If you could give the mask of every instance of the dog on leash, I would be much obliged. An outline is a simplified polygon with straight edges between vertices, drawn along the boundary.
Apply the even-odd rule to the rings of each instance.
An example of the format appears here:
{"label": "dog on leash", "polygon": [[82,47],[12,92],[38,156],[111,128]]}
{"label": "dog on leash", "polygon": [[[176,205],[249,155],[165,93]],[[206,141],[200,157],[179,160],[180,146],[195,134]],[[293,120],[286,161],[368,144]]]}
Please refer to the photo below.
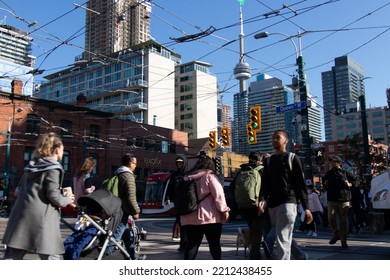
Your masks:
{"label": "dog on leash", "polygon": [[241,246],[244,247],[244,252],[246,258],[247,255],[247,249],[251,250],[250,249],[250,238],[249,229],[246,229],[238,228],[238,232],[236,240],[236,255],[238,255],[238,251]]}

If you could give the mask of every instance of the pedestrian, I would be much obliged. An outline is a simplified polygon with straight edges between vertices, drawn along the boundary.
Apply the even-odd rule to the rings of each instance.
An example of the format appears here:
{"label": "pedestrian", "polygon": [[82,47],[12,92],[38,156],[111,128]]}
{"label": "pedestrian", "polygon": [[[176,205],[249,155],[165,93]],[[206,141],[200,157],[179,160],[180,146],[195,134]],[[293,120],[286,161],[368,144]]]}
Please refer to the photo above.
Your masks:
{"label": "pedestrian", "polygon": [[64,151],[64,146],[60,138],[54,133],[48,133],[39,137],[37,141],[33,159],[27,165],[24,170],[24,174],[19,184],[19,189],[18,196],[12,209],[5,233],[3,238],[3,242],[7,247],[4,257],[7,260],[22,260],[27,252],[38,254],[42,260],[60,260],[63,253],[65,252],[62,237],[60,230],[60,208],[68,205],[74,203],[74,195],[65,191],[61,194],[61,188],[64,176],[64,171],[60,162],[62,159]]}
{"label": "pedestrian", "polygon": [[230,209],[227,205],[223,188],[217,176],[214,163],[209,156],[201,155],[195,165],[191,170],[184,178],[186,180],[196,180],[198,198],[203,201],[198,204],[198,209],[188,214],[181,216],[180,220],[185,231],[187,240],[184,252],[184,260],[195,260],[204,235],[206,237],[211,255],[214,260],[220,260],[222,255],[221,245],[220,241],[222,232],[222,223],[227,222],[229,218],[229,213]]}
{"label": "pedestrian", "polygon": [[325,229],[326,228],[328,227],[328,209],[327,192],[326,190],[322,185],[320,195],[319,197],[321,204],[323,208],[323,212],[321,217],[322,219],[322,225]]}
{"label": "pedestrian", "polygon": [[[171,175],[167,189],[166,205],[170,205],[171,201],[174,201],[175,186],[179,177],[183,177],[187,168],[187,160],[184,155],[180,155],[176,157],[175,163],[177,168]],[[180,220],[180,215],[176,214],[176,218],[172,230],[172,240],[180,240],[180,244],[178,250],[180,252],[184,251],[185,245],[185,239],[186,241],[184,229],[181,225]]]}
{"label": "pedestrian", "polygon": [[[267,213],[259,213],[258,206],[260,194],[261,180],[261,175],[263,167],[261,164],[261,157],[259,153],[252,151],[249,155],[249,159],[248,163],[245,163],[240,166],[240,170],[232,181],[231,185],[234,190],[236,200],[243,217],[246,221],[249,229],[250,247],[250,252],[249,259],[254,260],[262,259],[260,249],[266,218]],[[258,172],[258,177],[251,176],[246,172]],[[256,194],[254,198],[250,199],[250,194],[252,193]],[[253,184],[247,182],[253,180]],[[242,188],[243,195],[239,189]]]}
{"label": "pedestrian", "polygon": [[313,221],[306,226],[309,231],[307,235],[310,236],[317,237],[318,235],[318,230],[317,232],[318,225],[321,221],[321,216],[323,212],[324,211],[318,195],[314,189],[314,185],[310,184],[307,186],[308,196],[308,205],[309,209],[311,212],[313,217]]}
{"label": "pedestrian", "polygon": [[353,175],[342,167],[342,159],[337,155],[330,157],[331,168],[324,176],[322,180],[323,184],[327,191],[328,209],[328,221],[332,230],[332,237],[328,244],[334,245],[339,240],[341,240],[341,245],[344,249],[348,248],[347,242],[348,224],[348,212],[350,204],[351,194],[350,188],[352,187],[352,182],[355,180]]}
{"label": "pedestrian", "polygon": [[87,157],[80,165],[77,169],[77,170],[74,177],[73,178],[73,193],[74,191],[76,205],[77,205],[77,201],[80,196],[86,195],[92,193],[95,189],[95,187],[92,180],[91,174],[95,165],[95,160],[91,157]]}
{"label": "pedestrian", "polygon": [[264,167],[261,190],[261,200],[259,204],[259,212],[265,212],[265,207],[268,207],[271,222],[276,232],[276,259],[289,260],[291,257],[291,248],[294,225],[297,214],[297,203],[300,202],[305,210],[306,219],[306,223],[310,223],[313,219],[307,203],[307,193],[304,175],[302,165],[299,158],[293,154],[290,167],[290,156],[286,149],[288,141],[288,133],[283,130],[277,130],[273,133],[272,140],[272,145],[276,152],[268,158]]}
{"label": "pedestrian", "polygon": [[[134,260],[145,259],[146,255],[140,256],[135,247],[135,237],[129,225],[135,223],[134,221],[139,219],[140,209],[137,202],[136,193],[136,185],[134,172],[137,165],[137,157],[129,152],[122,157],[122,166],[117,169],[115,173],[118,177],[118,196],[122,202],[121,206],[123,213],[121,220],[118,225],[113,236],[118,241],[123,240],[126,249],[130,255],[131,259]],[[107,256],[114,251],[115,244],[110,243],[106,251]]]}

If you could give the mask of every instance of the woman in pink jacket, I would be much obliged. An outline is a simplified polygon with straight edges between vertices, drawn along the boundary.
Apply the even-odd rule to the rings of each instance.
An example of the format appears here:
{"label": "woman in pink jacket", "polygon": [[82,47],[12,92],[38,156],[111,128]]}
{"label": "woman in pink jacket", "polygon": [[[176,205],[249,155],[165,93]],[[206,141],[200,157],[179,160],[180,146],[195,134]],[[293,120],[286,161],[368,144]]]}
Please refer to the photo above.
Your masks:
{"label": "woman in pink jacket", "polygon": [[184,252],[184,260],[192,260],[196,258],[199,247],[201,245],[204,234],[209,245],[209,249],[213,259],[217,260],[221,259],[221,253],[222,253],[220,241],[222,230],[222,223],[228,222],[230,208],[228,207],[226,202],[223,188],[218,178],[215,174],[215,165],[211,158],[201,154],[195,166],[184,178],[186,180],[195,180],[197,184],[197,192],[200,202],[196,211],[181,216],[181,223],[187,235],[187,243]]}

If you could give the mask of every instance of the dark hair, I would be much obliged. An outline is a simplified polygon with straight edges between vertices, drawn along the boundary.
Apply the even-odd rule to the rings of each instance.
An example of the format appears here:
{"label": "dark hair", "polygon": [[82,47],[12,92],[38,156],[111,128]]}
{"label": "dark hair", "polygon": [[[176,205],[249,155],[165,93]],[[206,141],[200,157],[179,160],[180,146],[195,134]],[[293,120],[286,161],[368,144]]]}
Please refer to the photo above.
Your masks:
{"label": "dark hair", "polygon": [[207,169],[211,170],[215,173],[216,172],[215,167],[214,161],[208,156],[202,155],[201,154],[198,158],[198,160],[195,165],[192,169],[191,171],[194,171],[203,169]]}
{"label": "dark hair", "polygon": [[281,130],[278,130],[274,131],[274,134],[279,133],[283,134],[288,140],[289,138],[289,133],[285,130],[279,129]]}
{"label": "dark hair", "polygon": [[136,158],[135,155],[134,155],[130,153],[126,153],[122,158],[122,165],[127,166]]}
{"label": "dark hair", "polygon": [[253,162],[257,162],[261,161],[261,157],[259,153],[254,151],[251,151],[249,155],[249,161]]}

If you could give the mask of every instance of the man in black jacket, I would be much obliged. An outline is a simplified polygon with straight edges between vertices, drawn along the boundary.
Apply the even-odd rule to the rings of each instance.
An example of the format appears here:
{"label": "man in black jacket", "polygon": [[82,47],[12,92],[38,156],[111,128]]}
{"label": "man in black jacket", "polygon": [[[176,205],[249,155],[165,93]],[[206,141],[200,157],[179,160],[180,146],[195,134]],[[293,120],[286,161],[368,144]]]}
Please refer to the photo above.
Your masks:
{"label": "man in black jacket", "polygon": [[[187,160],[184,155],[180,155],[176,158],[175,162],[177,169],[176,171],[172,172],[168,185],[167,190],[167,197],[165,202],[168,206],[174,198],[175,188],[178,178],[185,175],[185,173],[187,170]],[[172,239],[175,241],[180,238],[180,245],[178,249],[180,252],[184,251],[186,240],[184,230],[180,222],[180,215],[176,215],[176,219],[172,231]]]}
{"label": "man in black jacket", "polygon": [[292,157],[292,165],[290,169],[289,164],[289,152],[285,149],[288,142],[288,133],[283,130],[276,130],[272,137],[272,145],[275,150],[275,152],[265,164],[263,173],[261,191],[261,200],[259,204],[259,211],[263,213],[268,206],[272,226],[275,227],[276,235],[276,259],[289,260],[291,257],[291,248],[294,224],[297,214],[297,203],[300,202],[305,210],[306,219],[306,223],[310,223],[313,219],[312,215],[307,204],[307,192],[302,164],[297,156]]}
{"label": "man in black jacket", "polygon": [[[324,176],[322,180],[324,186],[327,191],[328,209],[328,220],[332,230],[332,237],[328,244],[334,245],[341,238],[341,244],[344,249],[348,248],[347,242],[348,224],[348,212],[350,204],[351,194],[350,189],[354,180],[354,176],[350,173],[342,168],[342,159],[338,156],[332,156],[330,159],[332,167]],[[337,219],[339,219],[339,229],[337,225]]]}

